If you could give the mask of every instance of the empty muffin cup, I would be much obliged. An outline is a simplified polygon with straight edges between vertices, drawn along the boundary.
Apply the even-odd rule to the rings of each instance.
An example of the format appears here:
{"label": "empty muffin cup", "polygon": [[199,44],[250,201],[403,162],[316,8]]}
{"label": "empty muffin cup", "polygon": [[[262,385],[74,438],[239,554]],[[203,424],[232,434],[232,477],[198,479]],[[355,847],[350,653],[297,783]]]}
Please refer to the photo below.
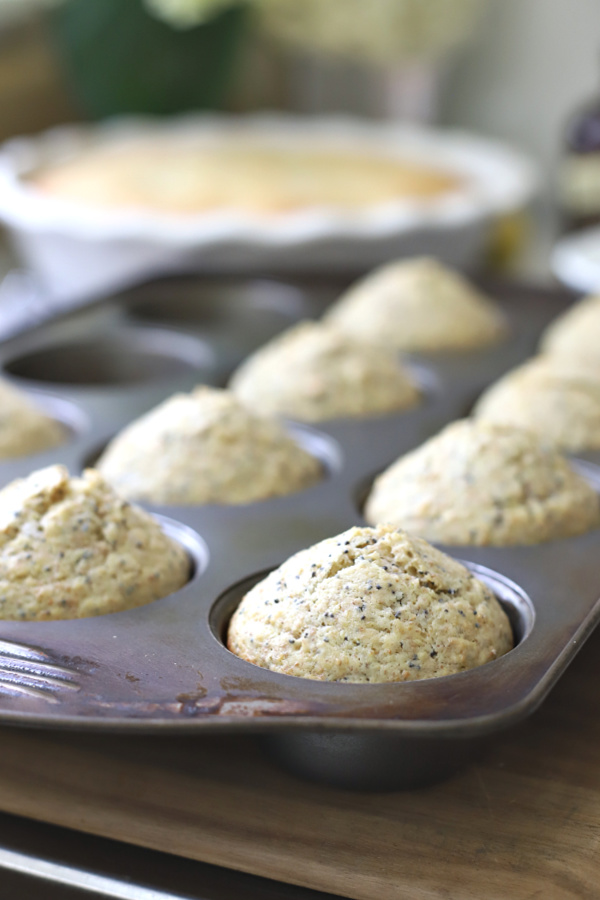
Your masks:
{"label": "empty muffin cup", "polygon": [[114,387],[134,385],[146,382],[175,379],[198,372],[198,381],[202,380],[201,372],[209,370],[212,364],[212,354],[204,343],[188,336],[153,328],[123,328],[78,341],[50,344],[33,349],[22,355],[8,359],[4,366],[6,373],[21,380],[81,387]]}

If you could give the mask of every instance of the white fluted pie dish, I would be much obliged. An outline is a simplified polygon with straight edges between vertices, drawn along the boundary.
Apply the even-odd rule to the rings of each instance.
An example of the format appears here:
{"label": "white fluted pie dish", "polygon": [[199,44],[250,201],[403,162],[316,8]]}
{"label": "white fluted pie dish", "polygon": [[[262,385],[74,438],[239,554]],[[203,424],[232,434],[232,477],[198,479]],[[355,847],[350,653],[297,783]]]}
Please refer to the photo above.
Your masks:
{"label": "white fluted pie dish", "polygon": [[[533,164],[519,153],[496,142],[462,133],[340,118],[305,118],[280,115],[246,116],[196,115],[168,121],[121,119],[94,126],[64,126],[34,137],[13,139],[0,149],[0,220],[7,226],[24,264],[31,269],[50,296],[62,299],[91,297],[160,273],[186,270],[216,273],[336,271],[354,273],[397,256],[428,253],[458,267],[476,264],[498,217],[523,207],[535,192],[537,177]],[[450,185],[436,193],[407,195],[353,204],[339,203],[310,201],[286,208],[225,205],[182,211],[137,206],[127,199],[121,204],[96,204],[40,189],[34,174],[64,164],[95,148],[121,145],[142,148],[158,141],[180,146],[215,147],[219,142],[268,148],[268,153],[349,154],[386,165],[405,164],[449,176]]]}

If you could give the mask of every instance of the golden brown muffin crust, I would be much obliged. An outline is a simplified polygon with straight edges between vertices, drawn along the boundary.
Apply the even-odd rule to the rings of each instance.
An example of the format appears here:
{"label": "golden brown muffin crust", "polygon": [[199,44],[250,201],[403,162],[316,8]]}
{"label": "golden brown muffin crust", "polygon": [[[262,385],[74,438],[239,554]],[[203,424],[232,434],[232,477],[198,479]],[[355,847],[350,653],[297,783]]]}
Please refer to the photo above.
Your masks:
{"label": "golden brown muffin crust", "polygon": [[365,515],[368,522],[390,522],[428,540],[453,545],[499,545],[532,544],[584,533],[600,525],[600,499],[594,488],[555,451],[542,445],[536,436],[525,430],[498,423],[473,420],[462,420],[451,424],[420,447],[400,458],[376,479],[365,507]]}
{"label": "golden brown muffin crust", "polygon": [[430,352],[474,349],[498,342],[508,334],[506,318],[495,304],[466,281],[462,276],[429,257],[394,262],[377,269],[349,289],[326,314],[326,320],[359,339],[378,341],[408,352]]}
{"label": "golden brown muffin crust", "polygon": [[0,459],[16,458],[51,449],[65,442],[67,438],[67,431],[62,424],[47,416],[32,403],[28,396],[14,388],[6,382],[0,380]]}
{"label": "golden brown muffin crust", "polygon": [[345,417],[365,417],[405,410],[419,403],[420,394],[409,373],[401,364],[396,351],[386,346],[361,342],[328,325],[305,321],[290,328],[251,355],[235,372],[230,383],[231,390],[248,406],[264,414],[281,415],[307,422],[315,422]]}
{"label": "golden brown muffin crust", "polygon": [[131,424],[112,440],[98,461],[98,468],[119,493],[127,498],[167,504],[245,504],[276,496],[290,494],[310,486],[319,480],[323,473],[321,463],[293,440],[280,423],[272,419],[254,414],[229,391],[201,386],[189,394],[176,394]]}
{"label": "golden brown muffin crust", "polygon": [[580,362],[585,360],[591,364],[600,365],[600,295],[590,295],[579,301],[558,317],[548,326],[542,335],[540,342],[540,352],[554,356],[566,357]]}
{"label": "golden brown muffin crust", "polygon": [[228,649],[249,662],[285,674],[320,680],[351,682],[396,682],[449,675],[484,664],[508,652],[514,646],[509,620],[491,591],[464,566],[418,538],[384,525],[374,528],[356,527],[297,553],[248,592],[231,619],[228,636]]}
{"label": "golden brown muffin crust", "polygon": [[16,480],[0,491],[0,618],[46,620],[87,617],[134,608],[170,594],[184,585],[190,578],[190,561],[184,548],[165,535],[158,522],[147,513],[118,497],[95,470],[87,470],[82,477],[70,477],[65,467],[56,465],[35,472],[27,478]]}
{"label": "golden brown muffin crust", "polygon": [[530,430],[544,443],[560,451],[572,453],[600,449],[600,356],[595,369],[572,357],[540,356],[509,372],[484,392],[475,406],[474,413],[477,418],[502,423]]}

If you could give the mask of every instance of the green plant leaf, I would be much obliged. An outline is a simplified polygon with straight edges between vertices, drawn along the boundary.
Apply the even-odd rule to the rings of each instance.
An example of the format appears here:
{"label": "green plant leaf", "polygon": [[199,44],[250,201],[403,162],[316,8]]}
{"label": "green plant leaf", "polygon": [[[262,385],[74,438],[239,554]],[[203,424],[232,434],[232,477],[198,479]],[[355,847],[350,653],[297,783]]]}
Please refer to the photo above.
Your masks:
{"label": "green plant leaf", "polygon": [[72,94],[85,115],[95,118],[128,113],[157,114],[173,114],[200,108],[218,108],[224,101],[247,20],[247,11],[244,6],[236,6],[226,10],[206,23],[187,30],[177,30],[151,16],[139,0],[68,0],[51,12],[52,32]]}

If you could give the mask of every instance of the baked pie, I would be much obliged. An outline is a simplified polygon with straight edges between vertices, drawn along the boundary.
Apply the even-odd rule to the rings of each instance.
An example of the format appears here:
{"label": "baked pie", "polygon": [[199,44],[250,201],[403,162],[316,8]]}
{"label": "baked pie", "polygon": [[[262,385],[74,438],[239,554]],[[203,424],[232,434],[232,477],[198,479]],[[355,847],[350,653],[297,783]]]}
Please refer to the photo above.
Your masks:
{"label": "baked pie", "polygon": [[336,149],[283,147],[231,135],[212,141],[151,139],[102,142],[62,161],[39,168],[28,176],[28,183],[41,192],[80,204],[101,208],[128,208],[163,214],[190,215],[221,210],[233,210],[266,215],[292,212],[313,207],[326,207],[352,211],[400,200],[426,201],[454,191],[462,185],[461,179],[451,172],[385,153]]}

